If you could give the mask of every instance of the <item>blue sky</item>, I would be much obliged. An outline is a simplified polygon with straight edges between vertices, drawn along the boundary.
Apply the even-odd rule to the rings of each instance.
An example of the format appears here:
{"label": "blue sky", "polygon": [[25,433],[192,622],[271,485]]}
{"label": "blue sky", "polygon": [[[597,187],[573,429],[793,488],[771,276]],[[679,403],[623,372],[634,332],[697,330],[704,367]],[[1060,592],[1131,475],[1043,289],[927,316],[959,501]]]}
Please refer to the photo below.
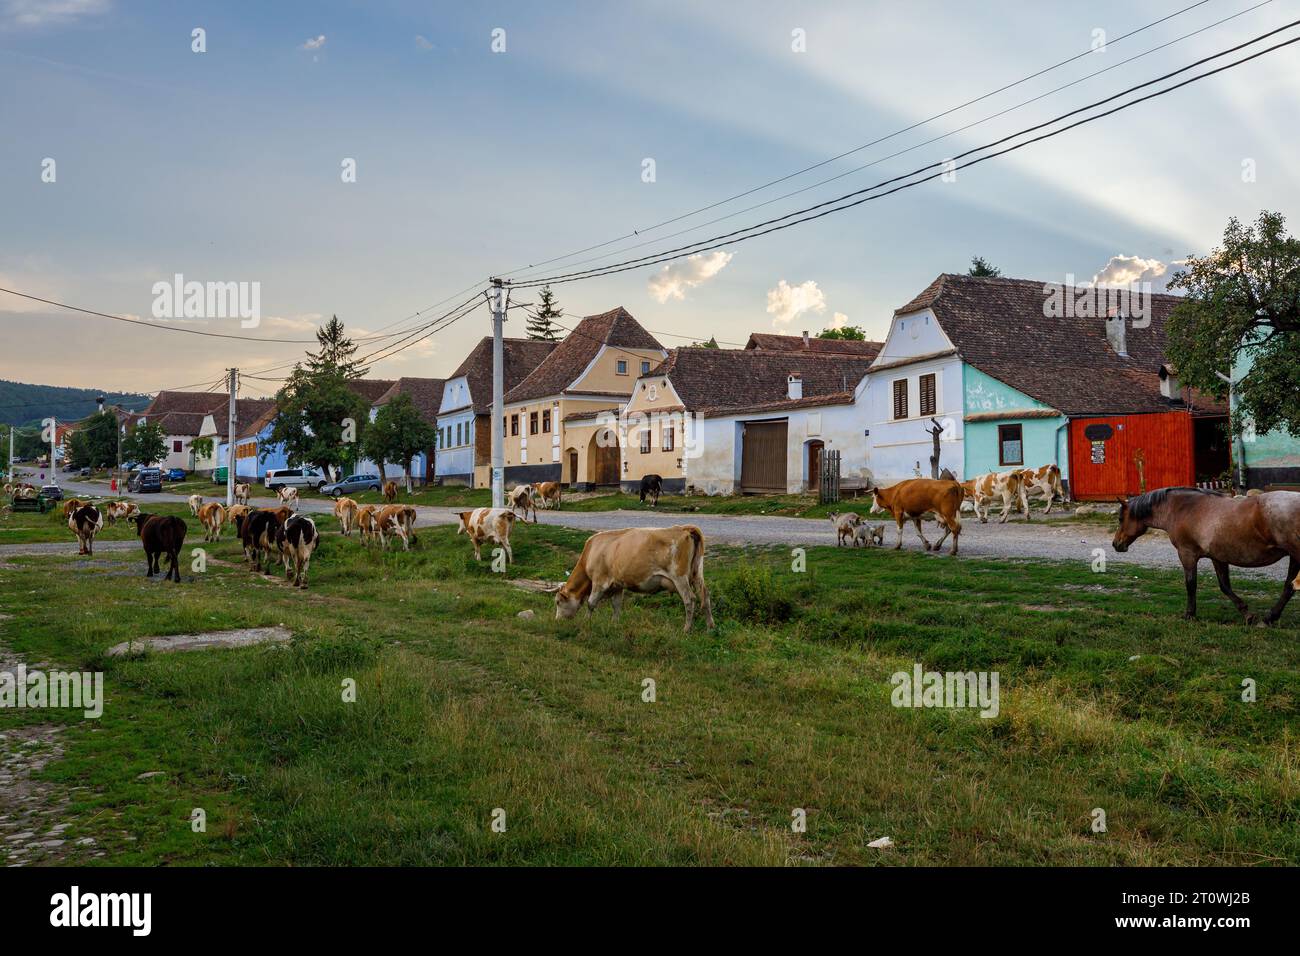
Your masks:
{"label": "blue sky", "polygon": [[[391,324],[480,279],[648,227],[855,147],[1090,48],[1099,29],[1112,38],[1188,5],[1193,0],[1081,4],[793,2],[304,3],[0,0],[0,284],[103,311],[149,318],[153,282],[171,279],[260,282],[263,324],[249,335],[301,338],[332,312],[363,333]],[[1252,219],[1263,208],[1294,210],[1300,163],[1296,133],[1298,45],[1132,110],[938,182],[728,250],[730,255],[555,287],[565,311],[588,315],[623,304],[649,329],[742,343],[750,330],[802,331],[845,321],[882,336],[892,311],[943,271],[963,271],[977,253],[1012,275],[1048,281],[1159,272],[1188,254],[1208,251],[1231,215]],[[296,345],[199,339],[33,307],[0,293],[0,378],[148,390],[213,379],[230,363],[251,369],[290,361],[302,351]],[[829,184],[665,243],[691,241],[893,176],[1095,100],[1300,17],[1300,3],[1277,0],[1226,23],[965,132]],[[1212,0],[1163,24],[935,122],[781,185],[641,237],[644,242],[780,195],[960,127],[1255,5],[1259,0]],[[375,368],[375,376],[446,375],[489,326],[483,311]],[[210,319],[193,326],[240,333],[235,320]],[[205,29],[207,52],[191,52],[191,30]],[[357,160],[357,182],[341,182],[343,159]],[[41,182],[43,159],[56,160],[56,182]],[[505,30],[505,53],[491,50],[495,28]],[[642,181],[644,159],[655,160],[655,182]],[[1242,161],[1254,161],[1255,182],[1242,182]],[[792,30],[803,30],[806,52],[792,50]],[[19,345],[13,332],[38,332]]]}

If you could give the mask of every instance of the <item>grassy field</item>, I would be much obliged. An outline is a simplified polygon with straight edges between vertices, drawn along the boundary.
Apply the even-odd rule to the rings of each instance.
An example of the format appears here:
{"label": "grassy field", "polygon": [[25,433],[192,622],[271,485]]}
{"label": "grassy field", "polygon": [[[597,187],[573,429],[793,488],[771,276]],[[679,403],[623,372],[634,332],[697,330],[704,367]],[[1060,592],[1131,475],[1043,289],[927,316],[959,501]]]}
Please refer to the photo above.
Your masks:
{"label": "grassy field", "polygon": [[[0,640],[33,662],[105,671],[109,702],[97,722],[55,711],[0,711],[0,726],[65,720],[64,754],[41,777],[70,791],[68,841],[91,835],[113,864],[909,864],[1256,865],[1300,862],[1300,602],[1275,630],[1244,628],[1206,576],[1199,623],[1183,623],[1180,575],[1139,569],[1093,574],[1086,563],[957,561],[913,551],[811,548],[802,574],[784,549],[711,550],[706,567],[719,627],[683,635],[680,601],[663,596],[630,599],[617,625],[608,610],[556,623],[548,596],[513,585],[512,579],[561,580],[584,536],[548,525],[517,528],[514,566],[499,576],[448,528],[421,530],[415,550],[380,555],[336,534],[329,518],[305,594],[247,571],[231,538],[211,547],[208,568],[177,585],[145,580],[142,555],[107,551],[82,560],[60,519],[26,514],[0,519],[0,542],[64,541],[69,556],[0,556]],[[993,670],[1001,676],[1000,714],[987,720],[968,710],[893,708],[889,676],[917,662],[932,670]],[[283,624],[296,634],[292,646],[113,659],[103,649],[132,637]],[[1273,602],[1277,585],[1241,578],[1238,587],[1253,607]],[[207,832],[191,832],[193,808],[207,811]],[[1256,681],[1258,701],[1241,702],[1242,679]],[[1093,809],[1106,811],[1107,832],[1092,832]],[[791,832],[795,808],[806,811],[807,832]],[[897,844],[885,851],[866,844],[886,834]],[[344,681],[356,681],[356,702],[343,702]],[[643,701],[644,679],[655,681],[656,701]],[[492,830],[495,809],[505,811],[505,833]]]}

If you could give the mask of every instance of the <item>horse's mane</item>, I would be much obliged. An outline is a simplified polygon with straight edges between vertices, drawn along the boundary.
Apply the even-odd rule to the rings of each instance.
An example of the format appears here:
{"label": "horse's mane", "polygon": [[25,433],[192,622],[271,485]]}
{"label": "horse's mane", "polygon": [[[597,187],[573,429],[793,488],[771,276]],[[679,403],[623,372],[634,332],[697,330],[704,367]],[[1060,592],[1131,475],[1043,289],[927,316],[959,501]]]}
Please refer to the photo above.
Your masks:
{"label": "horse's mane", "polygon": [[1167,487],[1154,490],[1134,497],[1128,500],[1127,505],[1128,512],[1134,519],[1145,520],[1152,516],[1154,509],[1165,503],[1169,496],[1175,494],[1193,494],[1217,496],[1216,492],[1205,489],[1189,487]]}

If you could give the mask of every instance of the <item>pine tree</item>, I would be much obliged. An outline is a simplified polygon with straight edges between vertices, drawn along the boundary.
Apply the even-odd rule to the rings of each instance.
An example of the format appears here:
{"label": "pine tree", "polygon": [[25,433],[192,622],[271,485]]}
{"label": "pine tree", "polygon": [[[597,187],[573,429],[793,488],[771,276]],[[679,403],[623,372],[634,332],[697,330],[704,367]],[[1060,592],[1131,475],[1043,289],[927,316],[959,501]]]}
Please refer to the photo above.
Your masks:
{"label": "pine tree", "polygon": [[971,261],[971,267],[968,271],[968,275],[974,277],[1000,277],[1002,273],[1000,269],[996,267],[980,256],[974,256]]}
{"label": "pine tree", "polygon": [[555,299],[549,285],[542,288],[540,295],[540,305],[536,313],[529,318],[527,325],[527,334],[530,339],[552,341],[559,341],[559,332],[552,320],[560,318],[563,314]]}
{"label": "pine tree", "polygon": [[314,353],[309,351],[307,355],[307,369],[313,373],[336,371],[346,379],[360,379],[370,370],[355,360],[357,345],[344,334],[344,325],[335,314],[327,323],[316,331],[316,338],[321,347],[319,352]]}

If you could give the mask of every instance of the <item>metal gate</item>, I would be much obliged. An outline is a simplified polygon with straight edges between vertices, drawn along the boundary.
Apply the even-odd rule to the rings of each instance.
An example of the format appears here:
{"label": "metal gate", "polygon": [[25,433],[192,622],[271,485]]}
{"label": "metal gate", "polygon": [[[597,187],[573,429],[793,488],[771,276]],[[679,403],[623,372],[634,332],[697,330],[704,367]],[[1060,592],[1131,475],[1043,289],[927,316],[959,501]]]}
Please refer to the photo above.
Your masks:
{"label": "metal gate", "polygon": [[743,425],[742,447],[741,490],[745,492],[775,494],[784,494],[787,490],[787,442],[788,424],[787,420],[766,422],[750,422]]}

